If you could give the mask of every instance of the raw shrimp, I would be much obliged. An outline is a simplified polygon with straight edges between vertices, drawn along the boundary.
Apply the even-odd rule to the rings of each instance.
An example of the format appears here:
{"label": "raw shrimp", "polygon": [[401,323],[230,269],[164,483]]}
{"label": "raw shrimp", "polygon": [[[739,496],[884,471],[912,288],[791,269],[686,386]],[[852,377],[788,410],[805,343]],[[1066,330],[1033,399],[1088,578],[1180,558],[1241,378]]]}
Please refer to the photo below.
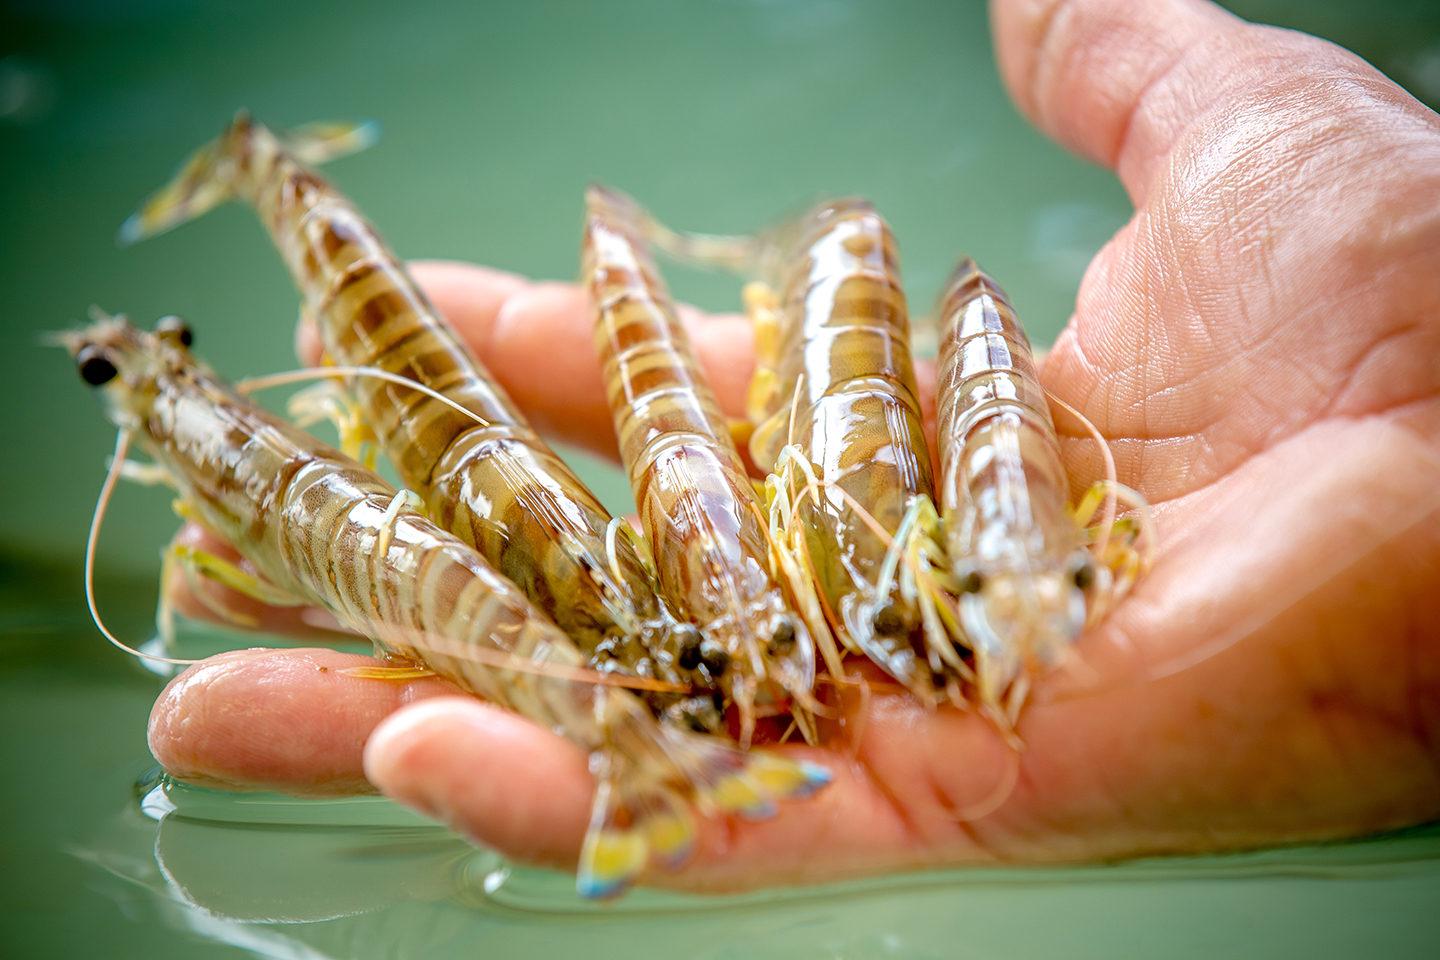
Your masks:
{"label": "raw shrimp", "polygon": [[[908,315],[893,232],[867,200],[851,198],[822,203],[799,217],[752,237],[714,237],[677,233],[649,220],[646,228],[661,250],[686,260],[723,265],[757,278],[745,287],[746,307],[756,329],[756,368],[747,397],[747,417],[755,426],[748,448],[757,467],[777,473],[770,481],[771,507],[797,560],[810,567],[826,602],[827,620],[848,647],[865,654],[927,702],[933,700],[933,677],[948,677],[954,699],[968,670],[941,623],[933,583],[913,584],[915,571],[924,579],[930,569],[923,542],[912,535],[905,538],[918,548],[905,566],[891,559],[891,548],[900,529],[938,534],[933,482],[911,357]],[[832,674],[841,675],[838,657],[827,657]],[[795,496],[805,480],[815,481],[811,492]],[[916,640],[928,650],[925,659],[916,658]],[[932,541],[930,555],[941,551]]]}
{"label": "raw shrimp", "polygon": [[[474,547],[557,621],[600,668],[659,678],[679,688],[714,686],[696,662],[700,633],[657,601],[652,574],[622,520],[614,520],[567,465],[536,434],[504,391],[439,315],[383,240],[346,197],[304,165],[360,148],[369,141],[364,128],[316,125],[280,138],[242,113],[220,138],[200,149],[121,231],[128,241],[164,231],[234,196],[255,207],[303,295],[306,313],[316,322],[328,357],[338,365],[375,367],[413,379],[463,406],[473,418],[421,392],[373,379],[351,379],[349,386],[359,405],[359,420],[373,428],[404,484],[422,496],[429,516]],[[696,728],[719,730],[722,721],[709,690],[694,696],[648,693],[653,706]]]}
{"label": "raw shrimp", "polygon": [[758,716],[789,711],[808,740],[816,734],[806,708],[814,709],[815,646],[804,622],[790,610],[784,590],[772,572],[771,547],[763,511],[716,405],[692,355],[669,294],[637,230],[639,210],[627,196],[595,186],[588,193],[581,269],[594,301],[596,347],[603,365],[607,395],[643,527],[651,543],[662,587],[683,613],[699,625],[705,637],[698,656],[738,708],[741,744],[749,743]]}
{"label": "raw shrimp", "polygon": [[373,638],[380,652],[418,662],[492,702],[511,708],[590,751],[597,784],[594,810],[581,857],[578,886],[585,897],[614,896],[639,875],[652,855],[673,868],[682,864],[690,851],[694,829],[686,803],[755,818],[772,815],[777,799],[805,796],[829,782],[828,770],[764,753],[745,755],[718,739],[658,723],[630,692],[583,680],[585,657],[567,637],[473,549],[417,513],[414,494],[399,494],[378,476],[239,396],[190,356],[188,328],[172,322],[145,333],[122,319],[107,319],[63,336],[83,378],[102,393],[110,417],[123,431],[112,484],[130,434],[137,438],[179,493],[187,512],[238,548],[273,594],[326,608],[345,626]]}
{"label": "raw shrimp", "polygon": [[[1084,628],[1127,592],[1148,565],[1154,537],[1147,504],[1138,494],[1110,482],[1097,485],[1073,512],[1067,509],[1068,484],[1046,395],[1038,380],[1029,342],[1004,292],[967,257],[958,265],[941,296],[938,372],[938,439],[941,462],[940,499],[948,554],[958,589],[958,615],[963,636],[973,651],[979,700],[995,720],[1012,727],[1035,672],[1057,665]],[[1136,510],[1137,520],[1113,524],[1113,505],[1096,532],[1086,527],[1107,493],[1124,500]]]}

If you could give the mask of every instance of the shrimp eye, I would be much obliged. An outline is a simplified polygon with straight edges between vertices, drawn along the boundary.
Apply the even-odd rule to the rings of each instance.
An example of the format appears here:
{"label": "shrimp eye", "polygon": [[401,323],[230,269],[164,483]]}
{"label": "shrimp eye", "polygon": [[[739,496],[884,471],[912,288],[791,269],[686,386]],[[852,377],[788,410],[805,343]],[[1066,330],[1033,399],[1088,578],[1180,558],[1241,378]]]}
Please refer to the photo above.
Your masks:
{"label": "shrimp eye", "polygon": [[794,649],[796,640],[796,631],[794,626],[788,619],[780,621],[767,644],[767,649],[772,655],[779,656],[786,655]]}
{"label": "shrimp eye", "polygon": [[677,663],[683,670],[694,670],[701,664],[701,639],[699,630],[688,624],[683,624],[676,627],[677,643],[678,648]]}
{"label": "shrimp eye", "polygon": [[875,632],[882,636],[895,637],[905,632],[905,623],[903,618],[892,600],[875,613],[872,621]]}
{"label": "shrimp eye", "polygon": [[175,340],[187,348],[193,344],[193,334],[190,327],[182,318],[173,315],[162,318],[155,324],[154,331],[159,337]]}
{"label": "shrimp eye", "polygon": [[92,386],[100,386],[115,378],[118,373],[117,368],[102,352],[98,347],[86,346],[79,351],[76,358],[78,370],[83,380]]}
{"label": "shrimp eye", "polygon": [[984,579],[977,571],[971,571],[962,580],[960,584],[960,591],[966,593],[977,593],[984,587]]}
{"label": "shrimp eye", "polygon": [[1077,588],[1083,590],[1087,589],[1094,583],[1095,577],[1095,571],[1093,565],[1087,562],[1074,571],[1073,580]]}
{"label": "shrimp eye", "polygon": [[717,680],[723,675],[730,664],[730,657],[726,651],[717,644],[704,644],[701,651],[702,661],[711,678]]}

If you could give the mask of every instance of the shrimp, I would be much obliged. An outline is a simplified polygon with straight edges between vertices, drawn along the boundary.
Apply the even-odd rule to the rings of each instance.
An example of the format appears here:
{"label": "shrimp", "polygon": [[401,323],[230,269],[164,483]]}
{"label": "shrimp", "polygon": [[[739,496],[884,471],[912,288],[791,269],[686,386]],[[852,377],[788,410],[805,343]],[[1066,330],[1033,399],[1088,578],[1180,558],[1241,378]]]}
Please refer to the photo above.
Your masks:
{"label": "shrimp", "polygon": [[[626,523],[612,518],[568,466],[543,442],[470,350],[442,320],[401,263],[350,200],[304,165],[365,146],[367,129],[334,125],[303,128],[283,139],[242,113],[219,139],[195,152],[171,184],[161,189],[121,230],[126,242],[162,232],[233,196],[251,203],[266,226],[304,298],[306,313],[316,322],[328,357],[338,365],[376,367],[414,380],[463,406],[462,412],[422,392],[374,379],[350,381],[361,421],[373,428],[405,485],[422,496],[429,516],[474,547],[548,613],[603,669],[659,678],[680,688],[714,686],[697,660],[700,633],[657,600],[654,578]],[[694,728],[718,730],[722,719],[708,690],[679,700],[672,694],[648,694],[654,706]]]}
{"label": "shrimp", "polygon": [[[940,309],[938,444],[941,460],[940,501],[948,555],[958,592],[958,615],[963,636],[973,651],[981,707],[1006,728],[1013,726],[1035,673],[1058,664],[1085,627],[1126,594],[1149,564],[1155,538],[1147,504],[1139,494],[1110,482],[1097,485],[1073,512],[1067,509],[1068,482],[1044,387],[1040,385],[1026,334],[1004,292],[968,258],[962,260],[945,286]],[[1130,504],[1138,514],[1136,522],[1113,523],[1113,505],[1093,542],[1088,523],[1107,493]]]}
{"label": "shrimp", "polygon": [[83,379],[101,391],[109,417],[121,430],[117,468],[130,434],[136,436],[194,516],[237,548],[273,593],[328,609],[344,626],[373,638],[380,653],[416,661],[472,692],[555,730],[590,752],[597,780],[594,810],[580,860],[577,888],[585,897],[615,896],[637,877],[653,854],[664,865],[678,868],[688,856],[695,833],[686,800],[705,812],[724,811],[757,818],[773,815],[777,799],[805,797],[829,782],[825,768],[764,753],[745,755],[723,741],[655,721],[642,702],[627,691],[579,679],[586,658],[568,637],[473,549],[417,512],[414,494],[399,493],[370,471],[238,395],[190,355],[188,329],[171,324],[145,333],[121,318],[104,318],[83,330],[62,335]]}
{"label": "shrimp", "polygon": [[[893,233],[868,200],[850,198],[822,203],[800,217],[753,237],[712,237],[677,233],[650,220],[647,228],[659,248],[682,259],[721,264],[762,279],[745,286],[746,309],[756,327],[757,364],[747,396],[747,417],[755,426],[748,449],[758,468],[776,473],[769,481],[772,512],[785,519],[782,535],[800,534],[807,542],[794,552],[809,561],[836,633],[849,648],[865,654],[927,703],[933,701],[932,676],[950,676],[951,699],[960,700],[959,679],[969,672],[943,626],[936,600],[939,588],[927,580],[930,558],[943,552],[925,533],[939,538],[933,483],[909,344],[909,322]],[[811,478],[817,490],[792,502],[796,473]],[[916,553],[897,578],[896,533],[902,548],[913,545]],[[927,648],[928,665],[914,653],[917,639]],[[831,674],[842,676],[838,658],[826,657]]]}
{"label": "shrimp", "polygon": [[643,529],[651,542],[662,587],[685,615],[699,624],[705,639],[698,654],[738,709],[741,745],[750,743],[758,715],[783,713],[789,700],[791,715],[808,741],[816,737],[809,711],[819,707],[811,692],[815,675],[815,645],[803,621],[790,610],[784,590],[773,573],[766,519],[725,423],[693,357],[669,294],[638,232],[639,210],[628,196],[594,186],[588,192],[581,268],[594,302],[596,347],[603,366],[608,398]]}

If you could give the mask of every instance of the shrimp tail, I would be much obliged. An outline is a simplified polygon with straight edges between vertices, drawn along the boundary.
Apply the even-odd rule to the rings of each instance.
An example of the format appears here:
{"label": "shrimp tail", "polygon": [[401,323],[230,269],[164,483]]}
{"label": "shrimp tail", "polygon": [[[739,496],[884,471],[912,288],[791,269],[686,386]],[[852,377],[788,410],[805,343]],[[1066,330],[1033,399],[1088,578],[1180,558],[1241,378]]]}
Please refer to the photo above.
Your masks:
{"label": "shrimp tail", "polygon": [[609,205],[620,211],[625,218],[637,227],[646,241],[675,261],[699,267],[716,268],[748,276],[758,271],[763,257],[770,251],[770,245],[765,237],[749,235],[728,236],[693,233],[674,230],[660,221],[635,199],[617,189],[593,183],[590,188],[592,193],[604,196]]}
{"label": "shrimp tail", "polygon": [[300,127],[283,137],[277,138],[242,110],[219,137],[196,150],[181,166],[172,180],[154,193],[120,228],[116,241],[123,246],[166,232],[234,198],[240,168],[254,160],[251,148],[258,137],[268,139],[289,155],[305,163],[319,163],[365,149],[377,139],[378,126],[370,122],[356,124],[318,123]]}
{"label": "shrimp tail", "polygon": [[148,237],[158,235],[201,215],[233,198],[234,189],[229,177],[222,175],[222,147],[224,136],[201,147],[184,162],[172,180],[157,191],[133,214],[122,225],[117,236],[117,244],[128,246]]}
{"label": "shrimp tail", "polygon": [[307,165],[317,165],[362,151],[373,145],[379,138],[379,124],[373,121],[363,121],[356,123],[334,122],[320,122],[303,125],[290,130],[280,138],[285,153],[298,162]]}
{"label": "shrimp tail", "polygon": [[614,898],[624,893],[640,876],[652,856],[666,869],[677,870],[689,860],[695,842],[695,825],[683,803],[667,787],[638,782],[615,769],[621,762],[619,755],[603,750],[595,756],[599,767],[590,823],[583,843],[577,876],[577,892],[584,898],[597,900]]}
{"label": "shrimp tail", "polygon": [[688,791],[696,808],[705,815],[730,814],[746,820],[765,820],[777,814],[780,801],[806,799],[830,783],[832,772],[819,764],[759,751],[743,752],[719,740],[668,727],[661,730],[662,748],[681,776],[678,784],[662,784],[642,775],[638,767],[626,766],[619,753],[603,750],[596,753],[594,763],[597,783],[590,824],[583,844],[577,878],[577,891],[587,899],[608,899],[620,895],[636,881],[652,858],[666,870],[679,870],[689,861],[696,841],[695,823],[679,793]]}

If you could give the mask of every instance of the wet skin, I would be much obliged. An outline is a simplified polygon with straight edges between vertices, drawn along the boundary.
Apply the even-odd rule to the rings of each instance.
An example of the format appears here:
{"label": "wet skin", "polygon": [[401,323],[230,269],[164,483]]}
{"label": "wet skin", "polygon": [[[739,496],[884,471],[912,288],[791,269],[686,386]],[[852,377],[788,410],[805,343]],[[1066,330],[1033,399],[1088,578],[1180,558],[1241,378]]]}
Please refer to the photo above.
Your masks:
{"label": "wet skin", "polygon": [[[832,749],[784,748],[830,765],[835,784],[765,823],[706,822],[693,865],[656,882],[717,891],[940,863],[1079,859],[1232,848],[1375,832],[1440,816],[1440,323],[1440,119],[1354,55],[1308,36],[1249,25],[1199,0],[994,2],[992,12],[999,63],[1015,102],[1041,129],[1075,152],[1117,171],[1137,213],[1091,263],[1073,317],[1042,371],[1047,388],[1088,416],[1112,442],[1121,478],[1155,503],[1163,542],[1153,575],[1077,648],[1087,666],[1042,680],[1018,729],[1026,744],[1009,797],[982,817],[1016,772],[1014,756],[975,714],[924,711],[904,696],[876,689],[863,711],[854,691],[840,691],[849,716]],[[231,654],[191,669],[168,688],[152,713],[151,749],[172,772],[212,783],[317,793],[376,788],[501,851],[533,862],[574,865],[591,797],[585,757],[565,740],[430,680],[399,686],[336,677],[355,657],[311,649]],[[579,289],[457,264],[421,264],[416,276],[543,432],[612,456],[614,443],[589,334],[589,309]],[[751,355],[743,318],[695,316],[694,342],[724,408],[739,412]],[[1068,468],[1093,479],[1098,459],[1076,425],[1060,417]],[[302,354],[313,361],[316,346],[301,332]],[[933,371],[921,372],[933,412]]]}

